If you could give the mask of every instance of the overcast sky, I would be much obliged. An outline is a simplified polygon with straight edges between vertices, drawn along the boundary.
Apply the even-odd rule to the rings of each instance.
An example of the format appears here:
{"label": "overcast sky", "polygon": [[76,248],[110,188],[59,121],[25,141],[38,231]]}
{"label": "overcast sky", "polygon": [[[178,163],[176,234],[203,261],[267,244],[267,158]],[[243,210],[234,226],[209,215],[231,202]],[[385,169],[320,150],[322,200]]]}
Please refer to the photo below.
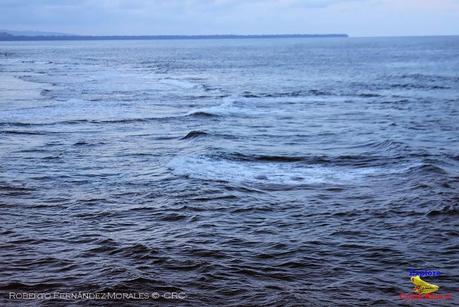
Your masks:
{"label": "overcast sky", "polygon": [[421,35],[459,35],[459,0],[0,0],[0,29],[19,30],[34,30],[96,35],[187,34],[231,34],[306,33],[346,33],[352,36]]}

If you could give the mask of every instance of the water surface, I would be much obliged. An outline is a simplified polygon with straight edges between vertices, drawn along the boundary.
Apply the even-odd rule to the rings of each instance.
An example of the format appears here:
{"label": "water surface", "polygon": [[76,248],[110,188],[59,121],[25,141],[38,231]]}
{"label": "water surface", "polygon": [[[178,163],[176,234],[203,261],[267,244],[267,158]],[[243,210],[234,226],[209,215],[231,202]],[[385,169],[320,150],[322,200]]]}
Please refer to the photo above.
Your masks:
{"label": "water surface", "polygon": [[[440,293],[452,293],[457,300],[458,252],[459,149],[458,133],[459,91],[459,37],[420,38],[207,40],[155,41],[7,42],[0,43],[0,288],[6,305],[8,292],[87,291],[145,292],[160,291],[186,292],[187,298],[172,304],[195,305],[315,305],[404,305],[398,295],[412,292],[408,268],[441,270]],[[58,301],[43,301],[43,305],[53,305]]]}

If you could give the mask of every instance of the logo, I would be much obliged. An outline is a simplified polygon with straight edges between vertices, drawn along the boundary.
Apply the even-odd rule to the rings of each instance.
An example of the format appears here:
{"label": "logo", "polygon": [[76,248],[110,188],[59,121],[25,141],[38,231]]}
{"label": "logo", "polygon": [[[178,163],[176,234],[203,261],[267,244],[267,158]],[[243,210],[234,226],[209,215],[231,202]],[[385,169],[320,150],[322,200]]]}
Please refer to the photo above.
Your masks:
{"label": "logo", "polygon": [[411,277],[411,281],[415,287],[414,290],[415,293],[421,294],[425,294],[432,293],[438,291],[439,287],[439,286],[432,284],[429,283],[421,279],[419,275],[413,277]]}
{"label": "logo", "polygon": [[433,283],[429,282],[423,279],[430,278],[436,278],[441,275],[440,271],[432,270],[421,270],[409,269],[408,272],[412,286],[414,284],[413,293],[401,293],[399,298],[406,300],[452,300],[452,293],[443,294],[439,294],[435,293],[441,288],[439,286]]}

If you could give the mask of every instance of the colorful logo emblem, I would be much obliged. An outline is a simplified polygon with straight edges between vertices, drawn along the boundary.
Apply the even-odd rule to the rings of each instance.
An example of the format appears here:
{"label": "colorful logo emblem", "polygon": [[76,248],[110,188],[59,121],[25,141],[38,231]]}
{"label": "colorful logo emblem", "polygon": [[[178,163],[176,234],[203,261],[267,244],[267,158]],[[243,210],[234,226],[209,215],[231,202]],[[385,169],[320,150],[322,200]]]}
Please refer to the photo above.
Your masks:
{"label": "colorful logo emblem", "polygon": [[439,290],[440,286],[427,282],[421,278],[428,278],[432,277],[435,278],[441,275],[440,271],[432,270],[421,270],[409,269],[408,274],[411,282],[414,286],[413,293],[400,293],[400,298],[406,300],[452,300],[452,293],[440,294],[434,293]]}
{"label": "colorful logo emblem", "polygon": [[414,285],[415,286],[414,291],[415,293],[420,294],[425,294],[432,293],[438,291],[439,287],[439,286],[432,284],[429,283],[421,279],[419,275],[415,275],[417,276],[411,277],[411,281]]}

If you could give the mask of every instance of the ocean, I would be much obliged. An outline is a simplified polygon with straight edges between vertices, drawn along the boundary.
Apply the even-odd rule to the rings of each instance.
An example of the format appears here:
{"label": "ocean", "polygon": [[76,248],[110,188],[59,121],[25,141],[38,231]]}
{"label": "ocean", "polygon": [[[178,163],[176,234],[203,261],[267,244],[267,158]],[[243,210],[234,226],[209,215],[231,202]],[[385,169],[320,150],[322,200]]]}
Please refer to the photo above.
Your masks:
{"label": "ocean", "polygon": [[[320,38],[112,41],[0,42],[0,304],[67,304],[90,305],[108,303],[143,305],[159,303],[188,306],[396,306],[410,303],[400,295],[413,292],[408,269],[440,271],[441,275],[429,281],[440,286],[439,294],[452,294],[451,304],[458,302],[459,251],[458,247],[459,159],[459,37],[408,37],[400,38]],[[76,293],[143,293],[148,297],[109,297],[110,299],[46,297],[47,293]],[[39,300],[16,299],[11,293],[42,293]],[[444,300],[418,302],[427,306],[445,304]]]}

